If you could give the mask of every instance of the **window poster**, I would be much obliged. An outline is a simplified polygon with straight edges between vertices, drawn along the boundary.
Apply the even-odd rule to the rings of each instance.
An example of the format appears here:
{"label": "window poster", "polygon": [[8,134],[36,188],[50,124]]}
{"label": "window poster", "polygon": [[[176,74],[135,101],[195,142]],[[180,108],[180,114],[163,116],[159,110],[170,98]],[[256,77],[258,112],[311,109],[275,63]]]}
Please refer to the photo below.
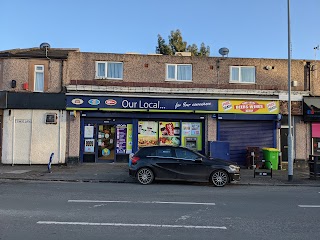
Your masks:
{"label": "window poster", "polygon": [[94,132],[94,126],[85,126],[84,129],[84,138],[93,138]]}
{"label": "window poster", "polygon": [[154,145],[158,145],[158,123],[154,121],[139,121],[138,124],[138,147],[150,146]]}
{"label": "window poster", "polygon": [[133,129],[133,125],[131,124],[127,124],[127,128],[126,141],[126,153],[128,154],[132,153],[132,142],[133,136],[132,138],[133,132],[132,133]]}
{"label": "window poster", "polygon": [[127,141],[127,125],[125,124],[118,124],[116,127],[117,135],[116,133],[117,138],[116,151],[117,154],[124,154],[126,153]]}
{"label": "window poster", "polygon": [[182,143],[181,145],[186,147],[192,145],[193,147],[191,148],[198,150],[202,150],[202,123],[200,122],[182,122],[182,126],[181,128],[182,132],[181,135]]}
{"label": "window poster", "polygon": [[161,122],[163,121],[159,122],[159,145],[168,145],[179,146],[180,144],[180,122]]}

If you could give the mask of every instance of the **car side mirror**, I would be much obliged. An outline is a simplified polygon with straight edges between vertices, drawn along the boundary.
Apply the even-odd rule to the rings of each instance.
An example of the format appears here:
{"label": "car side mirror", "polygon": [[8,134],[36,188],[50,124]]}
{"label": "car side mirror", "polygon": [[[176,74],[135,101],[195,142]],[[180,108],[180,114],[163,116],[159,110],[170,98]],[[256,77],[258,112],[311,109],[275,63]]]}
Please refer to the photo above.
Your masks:
{"label": "car side mirror", "polygon": [[197,158],[199,159],[195,159],[195,163],[202,163],[203,159],[201,158]]}

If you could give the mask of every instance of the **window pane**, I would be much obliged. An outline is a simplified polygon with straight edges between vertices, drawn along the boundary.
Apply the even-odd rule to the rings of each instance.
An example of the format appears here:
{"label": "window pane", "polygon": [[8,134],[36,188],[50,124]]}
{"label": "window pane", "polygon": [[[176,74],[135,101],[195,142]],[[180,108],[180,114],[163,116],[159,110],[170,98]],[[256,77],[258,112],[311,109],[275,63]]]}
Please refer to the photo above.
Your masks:
{"label": "window pane", "polygon": [[123,64],[121,63],[108,63],[108,69],[107,78],[113,78],[122,79],[123,73]]}
{"label": "window pane", "polygon": [[167,76],[168,79],[175,79],[175,65],[168,65],[167,67],[168,71]]}
{"label": "window pane", "polygon": [[45,91],[44,90],[44,73],[42,72],[36,72],[35,75],[35,82],[34,91],[41,92]]}
{"label": "window pane", "polygon": [[255,68],[251,67],[242,67],[241,70],[241,82],[254,83],[255,81]]}
{"label": "window pane", "polygon": [[176,149],[176,154],[177,158],[180,158],[186,160],[194,160],[198,158],[199,158],[199,156],[191,151],[190,151],[186,149]]}
{"label": "window pane", "polygon": [[171,149],[158,149],[157,151],[157,155],[155,156],[166,157],[172,157]]}
{"label": "window pane", "polygon": [[98,63],[98,65],[97,76],[101,77],[105,77],[105,63]]}
{"label": "window pane", "polygon": [[178,65],[177,68],[178,71],[177,76],[178,74],[177,80],[192,80],[192,76],[191,65]]}
{"label": "window pane", "polygon": [[239,68],[237,67],[232,67],[231,70],[231,81],[239,81]]}
{"label": "window pane", "polygon": [[43,71],[43,66],[36,66],[36,71]]}
{"label": "window pane", "polygon": [[105,77],[105,63],[98,63],[97,68],[98,68],[97,71],[97,76],[100,77]]}

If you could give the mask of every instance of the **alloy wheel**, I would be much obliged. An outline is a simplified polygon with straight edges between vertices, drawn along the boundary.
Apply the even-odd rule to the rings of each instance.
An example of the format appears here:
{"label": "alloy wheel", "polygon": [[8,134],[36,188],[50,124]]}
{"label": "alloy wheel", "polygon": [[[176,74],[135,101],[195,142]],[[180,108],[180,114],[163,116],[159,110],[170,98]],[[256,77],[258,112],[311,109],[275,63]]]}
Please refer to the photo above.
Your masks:
{"label": "alloy wheel", "polygon": [[154,179],[154,175],[151,169],[147,168],[143,168],[139,170],[137,174],[137,179],[140,183],[144,185],[152,183]]}
{"label": "alloy wheel", "polygon": [[211,178],[212,182],[215,185],[213,186],[221,187],[225,186],[228,183],[229,179],[228,175],[225,171],[219,170],[213,173]]}

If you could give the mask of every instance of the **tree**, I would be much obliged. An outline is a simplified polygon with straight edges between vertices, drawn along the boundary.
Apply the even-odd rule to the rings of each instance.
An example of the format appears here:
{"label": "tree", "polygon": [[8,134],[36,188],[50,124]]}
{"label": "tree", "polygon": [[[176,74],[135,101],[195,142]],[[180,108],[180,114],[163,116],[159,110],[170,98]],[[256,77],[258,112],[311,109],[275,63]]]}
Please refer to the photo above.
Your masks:
{"label": "tree", "polygon": [[169,42],[168,45],[159,33],[158,36],[158,45],[156,48],[156,52],[160,54],[167,55],[175,55],[176,52],[191,52],[192,57],[193,56],[209,56],[210,54],[210,47],[205,45],[204,43],[201,43],[200,50],[198,50],[198,46],[195,44],[189,45],[188,46],[186,41],[183,41],[182,35],[180,30],[178,29],[174,31],[171,31],[170,35],[168,37]]}

